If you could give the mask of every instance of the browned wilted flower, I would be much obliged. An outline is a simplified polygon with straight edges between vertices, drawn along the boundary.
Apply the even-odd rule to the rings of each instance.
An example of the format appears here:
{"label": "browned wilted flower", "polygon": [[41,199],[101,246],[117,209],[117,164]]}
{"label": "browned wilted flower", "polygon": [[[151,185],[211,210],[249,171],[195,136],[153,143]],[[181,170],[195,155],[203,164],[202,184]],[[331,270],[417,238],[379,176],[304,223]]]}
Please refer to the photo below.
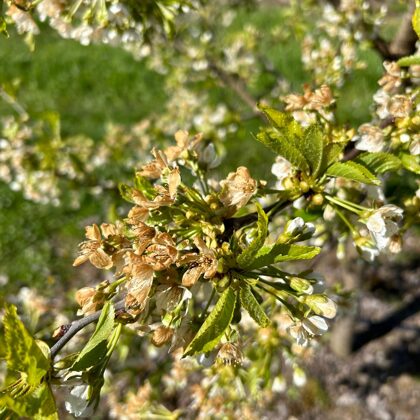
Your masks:
{"label": "browned wilted flower", "polygon": [[146,221],[149,215],[149,210],[146,208],[138,206],[134,206],[129,212],[128,215],[127,222],[132,225],[136,225],[142,222]]}
{"label": "browned wilted flower", "polygon": [[162,152],[155,148],[153,148],[151,152],[155,159],[147,163],[141,167],[137,174],[144,177],[152,179],[157,179],[161,177],[162,171],[168,167],[168,163],[166,157]]}
{"label": "browned wilted flower", "polygon": [[175,263],[178,253],[174,242],[168,233],[158,233],[153,239],[150,245],[145,249],[144,256],[144,261],[152,267],[154,271],[159,271],[167,269],[171,264]]}
{"label": "browned wilted flower", "polygon": [[252,196],[256,193],[257,187],[256,181],[251,177],[247,167],[240,166],[235,172],[231,172],[226,179],[219,182],[222,189],[219,195],[220,200],[226,208],[230,210],[229,213],[233,214],[239,209],[246,205]]}
{"label": "browned wilted flower", "polygon": [[154,272],[152,267],[144,262],[143,258],[133,253],[127,253],[126,257],[127,263],[124,271],[130,279],[126,285],[128,292],[125,301],[125,305],[128,311],[132,314],[140,314],[145,308],[150,290],[152,286]]}
{"label": "browned wilted flower", "polygon": [[328,107],[334,103],[335,101],[332,94],[331,89],[327,85],[323,85],[318,89],[316,89],[310,97],[308,105],[308,108],[314,110],[320,110]]}
{"label": "browned wilted flower", "polygon": [[76,293],[75,298],[78,304],[81,308],[81,310],[84,315],[88,315],[95,312],[100,309],[103,305],[105,301],[105,296],[102,291],[92,287],[85,287],[80,289]]}
{"label": "browned wilted flower", "polygon": [[231,365],[236,365],[241,364],[243,360],[243,356],[242,352],[237,344],[228,342],[221,346],[217,355],[217,359],[222,361],[224,364]]}
{"label": "browned wilted flower", "polygon": [[207,279],[213,278],[216,273],[218,264],[215,252],[207,247],[203,240],[200,238],[195,238],[195,243],[200,252],[199,254],[195,253],[189,253],[180,258],[177,264],[182,265],[188,264],[189,266],[182,279],[182,285],[189,287],[193,286],[197,282],[201,275]]}
{"label": "browned wilted flower", "polygon": [[202,139],[202,134],[198,134],[191,138],[190,139],[188,131],[180,130],[175,133],[175,138],[177,145],[168,147],[164,152],[167,158],[170,162],[175,160],[179,158],[183,153],[185,151],[189,150],[193,150]]}
{"label": "browned wilted flower", "polygon": [[155,346],[159,347],[163,345],[168,342],[172,338],[174,331],[172,328],[167,327],[163,326],[159,326],[153,333],[152,338],[152,342]]}
{"label": "browned wilted flower", "polygon": [[383,64],[386,71],[386,73],[378,82],[386,92],[390,92],[394,90],[400,86],[402,82],[401,79],[401,70],[396,62],[389,62],[385,61]]}
{"label": "browned wilted flower", "polygon": [[392,97],[390,102],[388,106],[388,109],[391,115],[396,118],[404,118],[409,116],[412,109],[412,103],[410,99],[406,96],[402,95],[396,95]]}
{"label": "browned wilted flower", "polygon": [[96,267],[102,269],[108,269],[113,266],[113,262],[111,257],[106,253],[102,247],[103,243],[99,227],[95,223],[91,226],[86,226],[86,237],[89,241],[85,241],[80,244],[80,255],[76,259],[73,264],[74,267],[80,265],[88,260]]}
{"label": "browned wilted flower", "polygon": [[283,98],[283,100],[286,104],[286,111],[313,110],[319,111],[333,104],[335,100],[334,99],[331,90],[327,85],[323,85],[318,89],[316,89],[313,93],[309,86],[305,84],[303,88],[304,90],[304,95],[292,94],[288,95]]}

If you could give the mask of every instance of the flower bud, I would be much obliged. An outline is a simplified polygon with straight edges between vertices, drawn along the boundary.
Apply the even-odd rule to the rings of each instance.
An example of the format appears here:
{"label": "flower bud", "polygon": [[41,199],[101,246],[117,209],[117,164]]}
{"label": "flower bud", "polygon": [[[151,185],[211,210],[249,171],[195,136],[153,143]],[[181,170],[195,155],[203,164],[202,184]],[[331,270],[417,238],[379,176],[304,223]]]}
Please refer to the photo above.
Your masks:
{"label": "flower bud", "polygon": [[321,315],[327,318],[331,319],[335,317],[337,311],[337,307],[334,301],[323,295],[313,295],[305,297],[305,302],[316,314]]}
{"label": "flower bud", "polygon": [[295,290],[301,293],[310,294],[313,292],[313,288],[311,284],[308,280],[301,278],[297,277],[294,277],[290,278],[290,287]]}

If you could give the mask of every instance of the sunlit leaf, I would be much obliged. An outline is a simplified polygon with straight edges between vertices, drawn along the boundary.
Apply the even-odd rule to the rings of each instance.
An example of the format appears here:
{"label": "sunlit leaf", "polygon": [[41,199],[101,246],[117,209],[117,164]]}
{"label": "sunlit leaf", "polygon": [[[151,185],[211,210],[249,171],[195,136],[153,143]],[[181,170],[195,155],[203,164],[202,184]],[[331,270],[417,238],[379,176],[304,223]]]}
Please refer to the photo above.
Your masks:
{"label": "sunlit leaf", "polygon": [[265,327],[269,325],[270,321],[253,294],[251,289],[249,285],[244,285],[240,290],[240,301],[242,306],[246,309],[249,314],[261,327]]}
{"label": "sunlit leaf", "polygon": [[286,261],[311,259],[320,253],[321,248],[313,246],[308,246],[292,244],[274,244],[262,247],[260,251],[257,254],[251,265],[246,268],[249,270],[256,269],[280,262]]}
{"label": "sunlit leaf", "polygon": [[108,301],[104,306],[94,332],[90,339],[85,346],[72,366],[72,370],[81,371],[98,364],[104,359],[107,351],[107,341],[111,334],[114,328],[114,319],[115,315],[113,305]]}
{"label": "sunlit leaf", "polygon": [[366,152],[358,156],[355,160],[356,162],[361,164],[369,169],[372,173],[377,174],[381,174],[388,171],[397,171],[401,166],[401,162],[399,158],[389,153],[382,152],[378,152],[372,153]]}
{"label": "sunlit leaf", "polygon": [[411,172],[418,174],[420,174],[420,158],[419,156],[415,156],[405,153],[401,153],[400,156],[401,162],[404,168]]}
{"label": "sunlit leaf", "polygon": [[231,322],[234,313],[237,297],[233,289],[229,287],[223,292],[210,314],[209,314],[192,341],[188,346],[184,353],[184,356],[190,356],[199,353],[205,353],[213,349],[221,339],[224,333]]}
{"label": "sunlit leaf", "polygon": [[25,381],[30,387],[35,387],[39,385],[42,379],[48,371],[50,367],[50,362],[49,358],[39,346],[34,338],[29,333],[18,316],[16,306],[7,304],[3,322],[5,332],[6,360],[8,369],[17,372],[24,373]]}
{"label": "sunlit leaf", "polygon": [[257,208],[258,215],[257,228],[256,226],[257,233],[255,237],[249,245],[245,249],[237,258],[237,262],[240,268],[245,268],[251,264],[255,256],[259,250],[264,244],[268,231],[268,218],[263,209],[259,203],[256,204]]}
{"label": "sunlit leaf", "polygon": [[323,160],[324,142],[323,134],[320,129],[317,125],[313,125],[306,130],[304,135],[302,139],[302,144],[301,151],[309,165],[311,169],[311,174],[315,177],[319,174]]}
{"label": "sunlit leaf", "polygon": [[358,163],[351,161],[346,162],[337,162],[332,165],[327,169],[326,174],[333,177],[339,177],[348,179],[367,184],[379,185],[380,181],[365,167]]}

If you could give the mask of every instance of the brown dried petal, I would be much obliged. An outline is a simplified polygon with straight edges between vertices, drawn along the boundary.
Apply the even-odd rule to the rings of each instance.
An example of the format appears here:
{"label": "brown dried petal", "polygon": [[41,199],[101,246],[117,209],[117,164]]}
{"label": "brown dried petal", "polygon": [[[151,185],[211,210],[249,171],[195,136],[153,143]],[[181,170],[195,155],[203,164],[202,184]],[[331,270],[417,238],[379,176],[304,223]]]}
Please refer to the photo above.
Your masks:
{"label": "brown dried petal", "polygon": [[146,208],[138,206],[135,206],[129,211],[128,216],[128,223],[131,224],[138,224],[141,222],[145,222],[149,216],[149,212]]}
{"label": "brown dried petal", "polygon": [[177,189],[181,182],[181,178],[179,168],[174,168],[170,173],[168,176],[168,186],[169,196],[173,199],[174,199],[176,195]]}
{"label": "brown dried petal", "polygon": [[152,343],[156,346],[159,347],[163,345],[168,342],[172,338],[174,331],[172,328],[165,327],[163,326],[159,326],[153,333],[152,339]]}
{"label": "brown dried petal", "polygon": [[97,250],[90,254],[89,259],[92,264],[96,267],[100,269],[108,269],[112,267],[113,266],[113,262],[111,257],[101,248],[97,248]]}
{"label": "brown dried petal", "polygon": [[190,287],[194,285],[198,280],[203,273],[204,273],[205,269],[203,266],[199,265],[195,265],[187,270],[184,274],[182,280],[182,285],[186,287]]}
{"label": "brown dried petal", "polygon": [[93,226],[86,226],[85,230],[86,232],[85,234],[88,239],[95,241],[101,241],[101,235],[99,227],[95,224],[91,225]]}
{"label": "brown dried petal", "polygon": [[93,297],[96,293],[96,289],[92,287],[85,287],[78,290],[75,295],[76,302],[77,302],[79,306],[83,307],[87,301]]}
{"label": "brown dried petal", "polygon": [[251,177],[247,168],[241,166],[236,171],[229,174],[226,180],[221,181],[220,184],[222,188],[222,191],[219,197],[225,207],[235,207],[236,210],[244,206],[255,193],[257,188],[257,182]]}

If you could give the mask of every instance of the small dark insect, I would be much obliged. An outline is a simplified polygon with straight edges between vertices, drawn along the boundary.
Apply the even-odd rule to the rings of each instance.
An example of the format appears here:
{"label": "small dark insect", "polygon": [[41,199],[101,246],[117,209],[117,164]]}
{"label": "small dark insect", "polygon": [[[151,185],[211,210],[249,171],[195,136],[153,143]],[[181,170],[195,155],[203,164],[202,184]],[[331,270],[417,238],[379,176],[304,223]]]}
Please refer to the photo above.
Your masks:
{"label": "small dark insect", "polygon": [[62,325],[55,330],[52,335],[53,340],[54,339],[58,339],[60,338],[70,329],[71,325],[72,324],[64,324],[66,325]]}

